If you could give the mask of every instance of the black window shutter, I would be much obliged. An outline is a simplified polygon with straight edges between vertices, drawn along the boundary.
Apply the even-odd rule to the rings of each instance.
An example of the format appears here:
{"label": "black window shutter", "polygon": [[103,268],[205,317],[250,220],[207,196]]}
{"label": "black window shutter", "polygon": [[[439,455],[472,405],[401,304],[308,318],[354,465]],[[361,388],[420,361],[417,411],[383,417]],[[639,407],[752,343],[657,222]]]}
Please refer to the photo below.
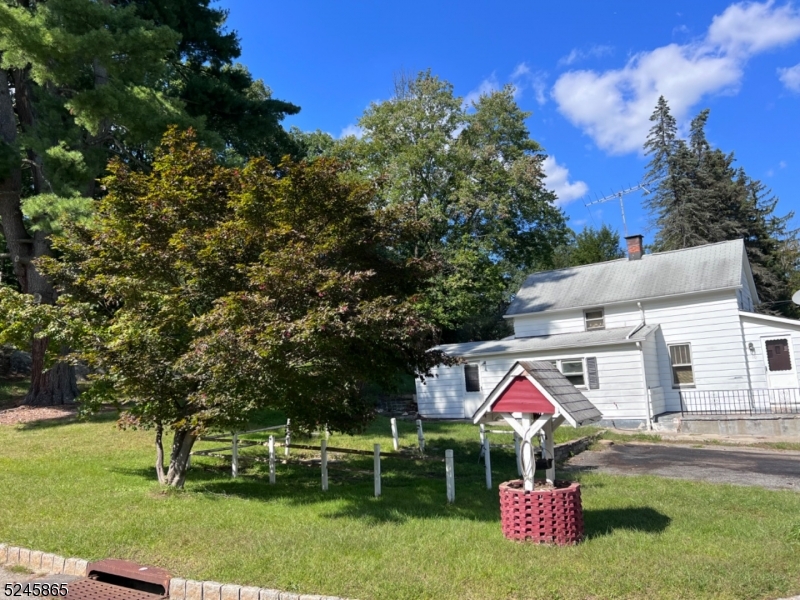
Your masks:
{"label": "black window shutter", "polygon": [[599,389],[599,378],[598,374],[597,361],[596,357],[587,357],[586,361],[588,376],[588,385],[589,389]]}
{"label": "black window shutter", "polygon": [[480,386],[479,365],[465,365],[464,368],[466,391],[469,392],[476,392],[480,391]]}

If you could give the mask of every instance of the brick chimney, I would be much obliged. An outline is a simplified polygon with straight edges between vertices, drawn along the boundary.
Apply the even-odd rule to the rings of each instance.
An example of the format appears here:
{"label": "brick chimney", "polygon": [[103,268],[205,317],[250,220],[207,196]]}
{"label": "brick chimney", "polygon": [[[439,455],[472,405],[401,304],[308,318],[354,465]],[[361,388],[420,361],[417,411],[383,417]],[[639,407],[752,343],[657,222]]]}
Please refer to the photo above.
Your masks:
{"label": "brick chimney", "polygon": [[641,259],[643,252],[643,235],[632,235],[624,237],[627,244],[628,260],[637,260]]}

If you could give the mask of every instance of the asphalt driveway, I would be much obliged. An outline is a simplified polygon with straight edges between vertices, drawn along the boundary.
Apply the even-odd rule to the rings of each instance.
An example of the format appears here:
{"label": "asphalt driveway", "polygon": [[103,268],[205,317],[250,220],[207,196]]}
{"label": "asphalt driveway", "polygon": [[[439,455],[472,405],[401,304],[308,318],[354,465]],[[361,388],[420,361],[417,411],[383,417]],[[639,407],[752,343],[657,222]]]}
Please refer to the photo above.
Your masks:
{"label": "asphalt driveway", "polygon": [[571,458],[566,465],[567,470],[593,470],[616,475],[655,475],[672,478],[698,480],[710,482],[762,487],[770,489],[787,489],[800,491],[800,452],[776,451],[735,447],[695,447],[683,445],[665,444],[621,443],[596,451],[588,451]]}

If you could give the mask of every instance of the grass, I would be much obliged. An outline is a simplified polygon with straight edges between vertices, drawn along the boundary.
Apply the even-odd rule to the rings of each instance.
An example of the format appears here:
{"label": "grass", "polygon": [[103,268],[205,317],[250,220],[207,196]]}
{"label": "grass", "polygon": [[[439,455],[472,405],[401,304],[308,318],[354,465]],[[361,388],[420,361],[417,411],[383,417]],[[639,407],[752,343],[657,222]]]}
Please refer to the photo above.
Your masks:
{"label": "grass", "polygon": [[9,572],[15,574],[31,574],[34,572],[29,569],[21,565],[14,565],[7,567],[3,567]]}
{"label": "grass", "polygon": [[[574,548],[539,547],[507,541],[501,535],[497,491],[485,489],[475,427],[458,423],[425,424],[429,452],[439,458],[447,447],[454,449],[456,458],[456,503],[447,506],[442,461],[383,458],[383,497],[372,498],[372,457],[332,456],[329,492],[320,491],[319,468],[295,462],[278,465],[276,486],[268,483],[265,465],[253,462],[239,479],[231,480],[227,463],[219,459],[196,457],[184,492],[164,492],[154,483],[152,433],[117,430],[113,415],[103,415],[91,421],[0,427],[0,541],[69,556],[126,558],[164,567],[181,576],[364,599],[490,598],[773,598],[800,593],[800,494],[648,477],[616,477],[587,472],[571,474],[582,482],[587,540]],[[329,445],[370,449],[376,441],[391,449],[387,419],[380,419],[363,436],[332,436]],[[495,483],[517,477],[512,448],[495,447],[491,455]],[[412,422],[399,422],[403,446],[417,443]],[[261,449],[242,450],[245,467],[248,457]]]}

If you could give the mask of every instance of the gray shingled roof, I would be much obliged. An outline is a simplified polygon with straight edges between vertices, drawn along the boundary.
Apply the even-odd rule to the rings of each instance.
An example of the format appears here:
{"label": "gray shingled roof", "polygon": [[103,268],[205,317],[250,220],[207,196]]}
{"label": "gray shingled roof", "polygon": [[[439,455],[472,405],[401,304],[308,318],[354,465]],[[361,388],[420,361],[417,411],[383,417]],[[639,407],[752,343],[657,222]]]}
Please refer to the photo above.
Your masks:
{"label": "gray shingled roof", "polygon": [[602,416],[598,409],[551,363],[547,361],[520,361],[519,364],[558,402],[561,407],[575,422],[577,426],[581,426],[600,421]]}
{"label": "gray shingled roof", "polygon": [[[526,280],[509,307],[506,316],[551,310],[600,306],[616,302],[633,301],[679,294],[738,287],[741,281],[744,247],[742,239],[674,251],[644,255],[640,260],[624,259],[532,274]],[[750,293],[755,294],[754,286]]]}
{"label": "gray shingled roof", "polygon": [[626,337],[636,328],[629,327],[531,337],[466,343],[441,345],[436,348],[450,355],[457,356],[468,356],[514,352],[535,352],[561,348],[578,348],[592,346],[599,346],[630,342],[642,341],[660,325],[645,325],[629,338]]}

